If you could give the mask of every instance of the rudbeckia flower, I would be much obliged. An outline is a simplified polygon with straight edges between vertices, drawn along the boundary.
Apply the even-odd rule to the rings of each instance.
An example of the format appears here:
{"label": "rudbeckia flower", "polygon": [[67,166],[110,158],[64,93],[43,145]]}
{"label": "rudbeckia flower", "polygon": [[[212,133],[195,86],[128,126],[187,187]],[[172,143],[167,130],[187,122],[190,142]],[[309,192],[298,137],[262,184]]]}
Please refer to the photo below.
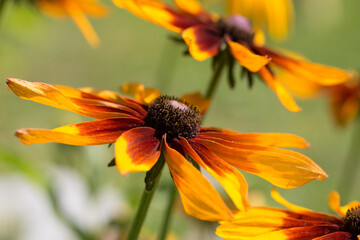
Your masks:
{"label": "rudbeckia flower", "polygon": [[353,119],[358,115],[360,107],[360,77],[357,73],[353,73],[351,81],[347,83],[342,84],[331,87],[328,90],[331,107],[334,116],[338,124],[343,126]]}
{"label": "rudbeckia flower", "polygon": [[80,30],[90,45],[94,47],[98,46],[100,42],[98,37],[96,33],[88,19],[86,15],[88,15],[96,17],[100,17],[106,15],[106,9],[98,3],[98,0],[35,0],[35,2],[39,7],[42,11],[53,16],[67,16],[71,17],[74,22]]}
{"label": "rudbeckia flower", "polygon": [[293,20],[294,16],[294,9],[292,0],[274,0],[270,1],[266,0],[226,0],[227,10],[227,14],[240,14],[250,19],[253,23],[255,27],[261,28],[266,27],[268,30],[270,35],[278,39],[282,39],[286,38],[289,29],[292,25]]}
{"label": "rudbeckia flower", "polygon": [[[146,20],[159,25],[171,31],[181,34],[183,39],[189,48],[189,52],[195,60],[202,61],[211,57],[219,57],[214,59],[221,61],[225,61],[229,67],[229,76],[232,76],[233,58],[250,74],[255,73],[260,76],[263,80],[277,95],[282,104],[290,111],[296,112],[301,110],[295,102],[292,96],[279,80],[275,77],[271,68],[275,65],[286,70],[300,78],[326,86],[343,83],[350,78],[347,73],[339,69],[292,58],[263,46],[260,42],[260,38],[255,33],[248,19],[240,15],[233,15],[226,18],[219,18],[213,14],[207,13],[196,0],[175,0],[176,8],[171,7],[166,4],[156,0],[112,0],[119,7],[124,8],[136,15]],[[231,59],[218,56],[227,56],[229,52]],[[302,84],[299,81],[294,87]]]}
{"label": "rudbeckia flower", "polygon": [[332,209],[337,212],[340,218],[332,215],[312,211],[308,209],[291,204],[281,197],[274,189],[272,193],[274,199],[288,208],[290,210],[285,210],[277,208],[267,207],[255,207],[250,209],[246,212],[238,213],[232,221],[224,223],[217,228],[217,234],[222,237],[228,240],[236,239],[237,240],[259,239],[304,240],[360,240],[360,202],[354,201],[345,206],[340,207],[340,198],[338,192],[332,192],[329,196],[329,204]]}
{"label": "rudbeckia flower", "polygon": [[[238,209],[243,210],[248,207],[247,196],[247,184],[243,176],[236,168],[255,174],[282,188],[294,188],[316,179],[322,180],[327,177],[326,173],[310,159],[303,155],[289,150],[281,149],[281,147],[306,148],[308,144],[300,137],[289,134],[267,133],[238,133],[230,130],[207,127],[201,127],[201,115],[206,109],[209,104],[208,100],[203,98],[198,93],[186,95],[182,98],[178,98],[161,95],[156,89],[148,89],[139,84],[127,84],[123,86],[123,91],[134,95],[136,100],[124,97],[114,92],[94,90],[90,88],[78,89],[63,86],[32,82],[16,79],[8,79],[7,85],[18,97],[94,118],[98,120],[64,126],[50,130],[28,128],[17,130],[15,135],[25,144],[43,143],[54,142],[73,145],[91,145],[115,143],[115,157],[117,169],[123,175],[134,172],[149,171],[158,161],[160,154],[163,154],[172,176],[174,182],[180,194],[185,211],[190,215],[203,220],[214,221],[230,219],[233,214],[216,191],[196,167],[187,160],[187,156],[211,174],[224,188]],[[188,102],[192,101],[194,105]]]}

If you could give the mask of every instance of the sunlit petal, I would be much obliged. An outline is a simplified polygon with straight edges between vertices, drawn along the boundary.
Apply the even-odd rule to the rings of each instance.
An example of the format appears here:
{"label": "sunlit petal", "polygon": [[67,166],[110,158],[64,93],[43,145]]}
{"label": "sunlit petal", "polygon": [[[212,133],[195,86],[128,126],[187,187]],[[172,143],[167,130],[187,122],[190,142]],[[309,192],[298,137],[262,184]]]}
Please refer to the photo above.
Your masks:
{"label": "sunlit petal", "polygon": [[273,188],[271,192],[271,195],[274,200],[280,204],[293,211],[297,211],[302,212],[310,211],[311,212],[312,210],[302,207],[295,205],[289,202],[280,195],[278,191],[274,188]]}
{"label": "sunlit petal", "polygon": [[199,110],[201,114],[204,114],[210,105],[210,99],[204,98],[199,92],[195,92],[195,93],[186,94],[181,97],[181,99],[182,99],[197,107],[198,107]]}

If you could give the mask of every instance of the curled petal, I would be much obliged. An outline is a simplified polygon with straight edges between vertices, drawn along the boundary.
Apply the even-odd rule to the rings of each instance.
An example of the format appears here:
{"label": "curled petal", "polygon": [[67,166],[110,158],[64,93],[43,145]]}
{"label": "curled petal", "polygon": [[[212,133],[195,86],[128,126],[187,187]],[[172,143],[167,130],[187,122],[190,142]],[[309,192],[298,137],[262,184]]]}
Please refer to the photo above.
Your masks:
{"label": "curled petal", "polygon": [[173,178],[173,180],[180,194],[185,211],[189,215],[202,220],[209,221],[229,220],[232,216],[231,212],[215,189],[201,173],[177,151],[169,147],[165,140],[164,143],[164,156]]}
{"label": "curled petal", "polygon": [[201,128],[201,132],[198,137],[207,139],[212,140],[215,138],[222,140],[233,141],[238,143],[260,145],[264,146],[281,147],[304,148],[306,148],[310,145],[304,139],[298,136],[292,134],[274,133],[239,133],[231,130],[215,128]]}
{"label": "curled petal", "polygon": [[290,111],[295,112],[299,112],[301,109],[296,103],[291,94],[286,89],[272,74],[267,68],[263,67],[258,72],[258,74],[264,81],[277,95],[280,101],[283,105],[286,108]]}
{"label": "curled petal", "polygon": [[133,96],[139,102],[147,104],[151,103],[153,100],[161,95],[161,93],[157,90],[153,88],[145,88],[143,84],[135,83],[125,83],[127,84],[123,84],[121,88],[122,92],[129,94]]}
{"label": "curled petal", "polygon": [[142,126],[144,123],[143,121],[135,118],[116,118],[112,119],[105,119],[69,125],[53,129],[54,130],[40,129],[29,129],[31,128],[17,130],[16,135],[22,143],[26,144],[43,143],[54,142],[72,145],[91,145],[106,144],[114,142],[124,132],[134,127]]}
{"label": "curled petal", "polygon": [[270,59],[264,56],[258,55],[252,52],[246,47],[239,43],[232,41],[231,41],[229,37],[226,37],[227,44],[229,45],[231,52],[234,57],[239,63],[239,64],[243,66],[247,69],[252,72],[257,72],[266,65],[270,62]]}
{"label": "curled petal", "polygon": [[193,159],[202,167],[212,175],[217,181],[221,183],[224,188],[231,198],[238,209],[243,211],[249,208],[249,204],[247,200],[247,194],[248,190],[247,183],[245,179],[242,174],[230,165],[218,157],[206,147],[198,143],[194,142],[189,142],[182,138],[180,140],[185,151]]}
{"label": "curled petal", "polygon": [[196,93],[187,94],[182,96],[181,99],[182,99],[198,107],[200,113],[203,114],[204,114],[210,105],[210,99],[205,98],[198,92],[194,92]]}
{"label": "curled petal", "polygon": [[329,205],[331,209],[339,214],[339,216],[345,217],[348,210],[352,208],[355,208],[360,207],[360,202],[356,201],[353,201],[348,204],[344,206],[340,206],[340,195],[335,191],[334,191],[330,193],[329,198]]}
{"label": "curled petal", "polygon": [[130,172],[149,171],[157,161],[160,155],[160,140],[155,137],[155,129],[148,127],[139,127],[130,130],[121,135],[118,139],[115,144],[115,155],[116,165],[119,171],[122,175],[126,175]]}
{"label": "curled petal", "polygon": [[283,198],[275,188],[273,188],[271,192],[271,195],[274,200],[280,204],[284,206],[293,211],[304,212],[308,211],[311,212],[312,212],[312,210],[302,207],[295,205],[289,202]]}
{"label": "curled petal", "polygon": [[207,147],[222,159],[226,161],[230,164],[240,169],[254,174],[267,180],[276,186],[283,188],[296,188],[316,179],[322,180],[326,178],[327,174],[315,163],[310,159],[303,155],[292,151],[270,147],[234,143],[228,142],[227,145],[220,144],[215,141],[213,141],[202,139],[194,139]]}
{"label": "curled petal", "polygon": [[220,34],[217,28],[207,25],[197,25],[192,27],[188,28],[182,32],[182,36],[185,42],[189,47],[189,51],[193,58],[199,61],[205,60],[218,54],[220,50],[220,48],[222,41]]}

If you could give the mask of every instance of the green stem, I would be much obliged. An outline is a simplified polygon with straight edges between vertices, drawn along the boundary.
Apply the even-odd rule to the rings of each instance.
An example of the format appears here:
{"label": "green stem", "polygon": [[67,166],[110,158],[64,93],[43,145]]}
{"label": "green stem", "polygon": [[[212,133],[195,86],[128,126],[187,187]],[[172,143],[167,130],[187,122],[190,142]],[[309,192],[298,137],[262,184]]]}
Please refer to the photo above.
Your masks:
{"label": "green stem", "polygon": [[[222,56],[220,56],[220,58],[214,68],[212,77],[210,83],[206,92],[205,97],[209,99],[212,99],[219,82],[222,71],[223,70],[225,65],[226,65],[226,61],[222,59]],[[222,54],[224,54],[223,52]]]}
{"label": "green stem", "polygon": [[[157,187],[161,174],[160,170],[154,180],[154,184],[151,184],[151,188],[149,188],[148,183],[144,190],[139,204],[139,207],[130,228],[127,240],[137,240],[141,229],[148,211],[153,195]],[[161,154],[158,161],[155,165],[154,168],[158,169],[162,169],[165,162],[163,154]]]}
{"label": "green stem", "polygon": [[166,238],[169,226],[170,225],[171,215],[175,201],[177,194],[175,187],[172,184],[169,188],[168,197],[169,198],[168,203],[163,220],[161,230],[159,234],[157,239],[160,240],[165,240],[165,238]]}
{"label": "green stem", "polygon": [[355,181],[354,180],[357,175],[357,170],[359,166],[360,160],[360,113],[355,120],[354,125],[354,129],[352,137],[350,144],[350,148],[345,162],[344,165],[342,174],[339,183],[339,187],[337,189],[342,190],[341,194],[342,200],[343,198],[345,203],[349,201],[349,197],[351,192],[354,188]]}

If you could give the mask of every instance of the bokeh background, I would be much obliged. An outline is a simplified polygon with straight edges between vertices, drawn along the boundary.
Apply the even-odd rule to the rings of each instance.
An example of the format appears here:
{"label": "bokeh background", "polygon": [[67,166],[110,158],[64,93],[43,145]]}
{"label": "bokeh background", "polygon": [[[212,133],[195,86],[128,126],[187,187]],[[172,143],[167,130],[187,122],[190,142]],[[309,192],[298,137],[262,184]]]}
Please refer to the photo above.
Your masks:
{"label": "bokeh background", "polygon": [[[139,82],[150,87],[155,87],[168,94],[175,95],[196,91],[205,92],[211,73],[210,69],[211,61],[198,62],[183,53],[186,48],[169,40],[170,32],[140,19],[123,10],[117,8],[109,1],[101,1],[110,8],[107,18],[91,20],[101,40],[101,46],[95,49],[90,47],[70,19],[53,19],[26,5],[8,5],[1,14],[0,29],[0,115],[0,240],[85,239],[119,239],[118,235],[124,234],[134,213],[144,186],[142,173],[122,177],[115,168],[106,167],[113,157],[113,148],[105,145],[84,147],[70,146],[52,143],[26,146],[20,143],[13,134],[16,129],[27,127],[40,128],[52,128],[89,119],[78,115],[20,99],[8,90],[5,83],[6,77],[79,87],[88,86],[117,91],[124,82]],[[323,97],[311,100],[297,100],[303,110],[299,113],[291,113],[280,104],[275,94],[258,79],[251,90],[244,81],[237,81],[235,89],[230,89],[224,76],[216,93],[204,125],[228,128],[242,132],[276,132],[293,133],[303,137],[311,144],[311,148],[299,151],[310,157],[322,167],[330,176],[325,182],[315,181],[297,189],[289,190],[279,190],[284,197],[294,203],[319,211],[330,212],[327,203],[327,195],[333,190],[342,191],[338,184],[354,126],[350,124],[344,128],[338,127],[330,113],[327,100]],[[348,0],[295,0],[296,21],[288,39],[283,42],[266,41],[269,46],[298,52],[315,62],[331,65],[350,70],[360,68],[360,43],[359,16],[360,1]],[[215,239],[214,232],[215,225],[200,222],[185,215],[179,202],[177,202],[170,232],[174,239]],[[166,204],[166,192],[171,182],[168,174],[166,170],[153,202],[142,233],[143,239],[150,239],[155,236]],[[270,197],[271,184],[255,176],[244,173],[249,185],[251,198],[254,204],[278,205]],[[349,199],[360,200],[360,174],[348,177],[356,183]],[[206,5],[222,13],[221,2],[211,2]]]}

